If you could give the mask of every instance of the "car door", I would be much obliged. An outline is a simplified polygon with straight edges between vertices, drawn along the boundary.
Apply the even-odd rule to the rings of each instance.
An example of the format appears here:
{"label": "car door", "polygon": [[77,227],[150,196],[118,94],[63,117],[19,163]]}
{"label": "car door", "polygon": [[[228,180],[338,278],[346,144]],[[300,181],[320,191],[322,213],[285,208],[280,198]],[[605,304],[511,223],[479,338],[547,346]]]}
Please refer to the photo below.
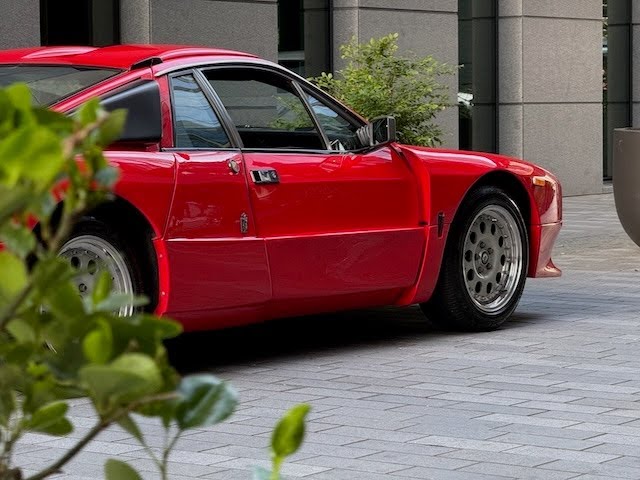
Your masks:
{"label": "car door", "polygon": [[187,71],[170,76],[169,83],[171,94],[175,156],[177,160],[176,187],[167,229],[167,248],[172,268],[170,275],[172,296],[169,302],[169,313],[180,312],[183,318],[190,312],[195,316],[209,312],[263,304],[272,297],[264,241],[257,238],[255,228],[249,220],[252,215],[241,152],[221,123],[219,117],[201,86],[199,72]]}
{"label": "car door", "polygon": [[318,304],[304,303],[308,300],[335,297],[333,308],[391,302],[400,291],[415,282],[424,242],[423,232],[418,223],[416,183],[407,166],[390,147],[352,154],[349,149],[362,150],[357,141],[357,124],[338,117],[344,123],[334,139],[329,138],[319,123],[317,112],[321,105],[311,105],[299,84],[279,71],[258,67],[227,67],[205,70],[205,75],[225,108],[243,143],[243,155],[257,235],[265,239],[268,253],[274,301],[287,301],[287,312],[291,313],[297,298],[301,310],[317,310]]}

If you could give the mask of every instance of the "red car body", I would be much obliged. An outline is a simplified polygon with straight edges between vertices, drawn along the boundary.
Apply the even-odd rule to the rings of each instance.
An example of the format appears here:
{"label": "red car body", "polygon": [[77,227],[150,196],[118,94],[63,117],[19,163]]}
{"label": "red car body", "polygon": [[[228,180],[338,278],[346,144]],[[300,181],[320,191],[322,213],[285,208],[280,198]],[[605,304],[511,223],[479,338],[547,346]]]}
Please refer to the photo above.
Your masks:
{"label": "red car body", "polygon": [[[91,97],[107,95],[140,80],[156,82],[161,96],[162,138],[159,142],[118,143],[108,150],[108,159],[120,168],[121,176],[114,193],[150,229],[157,270],[156,313],[177,318],[187,330],[220,328],[280,317],[384,305],[408,305],[429,300],[436,285],[450,228],[462,201],[479,184],[494,184],[511,192],[526,220],[529,243],[528,277],[560,276],[550,257],[561,223],[561,189],[551,173],[530,163],[499,155],[417,147],[393,143],[360,152],[342,151],[306,152],[229,149],[193,150],[176,148],[169,77],[177,72],[202,66],[239,65],[287,73],[274,64],[247,54],[214,49],[171,46],[116,46],[102,48],[74,47],[35,48],[0,52],[0,65],[64,65],[119,69],[118,73],[84,90],[71,94],[51,106],[58,111],[69,113]],[[256,169],[276,169],[280,179],[278,184],[256,184],[249,174]]]}

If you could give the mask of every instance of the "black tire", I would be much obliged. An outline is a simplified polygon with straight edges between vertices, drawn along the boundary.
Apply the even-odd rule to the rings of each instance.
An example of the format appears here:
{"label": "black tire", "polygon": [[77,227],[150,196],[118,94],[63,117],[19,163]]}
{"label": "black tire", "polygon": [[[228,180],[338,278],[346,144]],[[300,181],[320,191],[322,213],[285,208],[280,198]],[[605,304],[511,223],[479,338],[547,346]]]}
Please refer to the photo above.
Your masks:
{"label": "black tire", "polygon": [[[482,186],[471,192],[461,206],[453,222],[448,238],[437,286],[430,300],[420,306],[431,322],[443,328],[472,331],[488,331],[500,327],[513,313],[522,295],[528,269],[529,247],[527,231],[523,217],[517,205],[504,190],[490,186]],[[517,244],[520,248],[519,261],[509,261],[507,255],[518,251]],[[502,221],[510,228],[501,229]],[[499,247],[495,249],[486,247],[490,244]],[[505,230],[514,234],[504,234]]]}
{"label": "black tire", "polygon": [[74,227],[70,236],[61,249],[60,255],[69,258],[72,262],[78,262],[78,256],[74,257],[73,242],[92,241],[99,246],[102,241],[108,252],[110,247],[119,254],[118,261],[119,265],[123,267],[123,278],[128,277],[130,281],[131,293],[136,296],[145,295],[151,302],[143,308],[133,310],[154,311],[157,299],[155,284],[152,280],[154,272],[151,253],[148,248],[149,243],[144,239],[129,237],[123,234],[111,225],[94,217],[88,216],[82,218]]}

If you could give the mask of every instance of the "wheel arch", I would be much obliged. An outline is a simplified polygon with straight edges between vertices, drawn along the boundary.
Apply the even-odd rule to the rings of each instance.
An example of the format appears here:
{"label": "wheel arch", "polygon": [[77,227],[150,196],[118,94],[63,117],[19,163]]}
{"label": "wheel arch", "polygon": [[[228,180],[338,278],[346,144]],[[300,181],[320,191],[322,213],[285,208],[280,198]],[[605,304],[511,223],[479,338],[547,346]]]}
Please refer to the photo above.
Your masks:
{"label": "wheel arch", "polygon": [[[485,174],[470,186],[460,202],[453,216],[451,224],[458,222],[461,208],[460,208],[477,189],[488,186],[496,187],[506,192],[516,205],[522,215],[527,232],[529,245],[528,258],[529,269],[536,264],[538,255],[536,246],[532,243],[534,240],[533,223],[535,223],[538,213],[533,205],[531,196],[523,183],[518,176],[508,171],[502,170],[495,170]],[[449,243],[449,229],[445,245],[445,250]],[[527,276],[532,276],[530,269]]]}
{"label": "wheel arch", "polygon": [[[530,195],[518,177],[508,171],[500,170],[496,170],[485,174],[472,185],[465,194],[460,204],[461,206],[476,189],[486,186],[491,186],[499,188],[505,191],[516,204],[520,211],[528,230],[531,224],[532,212]],[[456,221],[460,209],[458,208],[453,220]]]}
{"label": "wheel arch", "polygon": [[[160,288],[158,256],[154,240],[161,236],[144,213],[123,197],[114,194],[108,200],[90,209],[83,214],[81,218],[93,218],[107,224],[115,229],[124,237],[125,241],[130,242],[144,263],[146,281],[154,287],[149,292],[149,310],[155,309],[158,304]],[[52,217],[52,225],[56,226],[62,212],[64,201],[61,201],[57,206]]]}

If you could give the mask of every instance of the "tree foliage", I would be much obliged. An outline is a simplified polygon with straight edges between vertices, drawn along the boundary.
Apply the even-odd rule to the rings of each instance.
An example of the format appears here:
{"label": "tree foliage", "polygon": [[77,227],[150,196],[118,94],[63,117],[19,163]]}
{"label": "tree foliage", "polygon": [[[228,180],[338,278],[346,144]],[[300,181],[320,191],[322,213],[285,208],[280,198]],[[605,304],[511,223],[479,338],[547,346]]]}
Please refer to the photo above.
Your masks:
{"label": "tree foliage", "polygon": [[449,105],[449,97],[447,87],[439,82],[440,78],[455,73],[455,68],[439,62],[431,56],[420,58],[413,56],[399,56],[397,42],[399,35],[395,33],[360,44],[354,37],[351,42],[340,47],[341,57],[347,62],[345,67],[334,75],[330,73],[325,73],[311,80],[328,93],[369,119],[384,115],[390,115],[396,117],[398,138],[401,142],[416,145],[436,146],[442,143],[442,131],[435,121],[435,116]]}

